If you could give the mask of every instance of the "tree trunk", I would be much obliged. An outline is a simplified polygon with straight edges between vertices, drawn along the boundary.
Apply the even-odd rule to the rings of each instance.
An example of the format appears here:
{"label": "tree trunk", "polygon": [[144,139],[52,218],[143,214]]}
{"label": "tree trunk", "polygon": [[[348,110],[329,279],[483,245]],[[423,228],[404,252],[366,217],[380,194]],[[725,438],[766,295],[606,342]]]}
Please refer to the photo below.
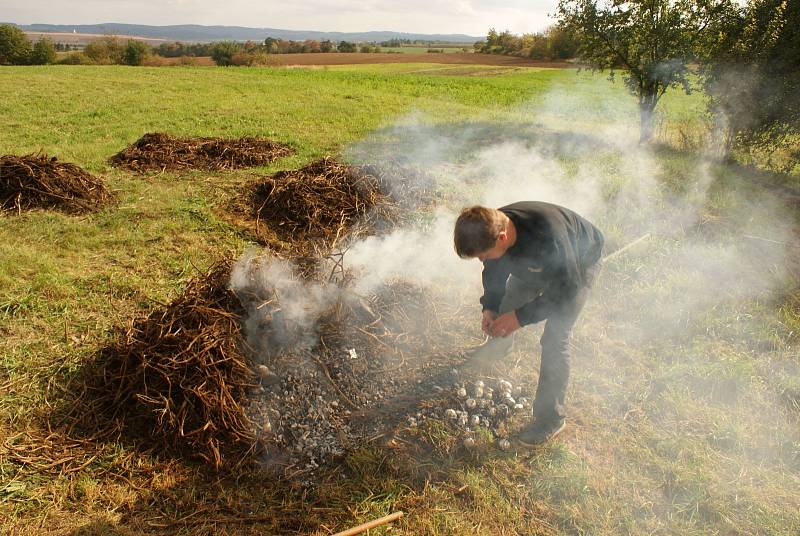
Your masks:
{"label": "tree trunk", "polygon": [[728,116],[723,110],[717,108],[714,113],[714,128],[711,134],[711,139],[709,145],[708,152],[712,158],[721,161],[727,161],[730,155],[733,145],[735,139],[734,128],[730,123]]}
{"label": "tree trunk", "polygon": [[653,137],[655,115],[654,112],[657,101],[657,97],[654,95],[640,95],[639,100],[640,122],[640,138],[639,143],[642,144],[649,143]]}

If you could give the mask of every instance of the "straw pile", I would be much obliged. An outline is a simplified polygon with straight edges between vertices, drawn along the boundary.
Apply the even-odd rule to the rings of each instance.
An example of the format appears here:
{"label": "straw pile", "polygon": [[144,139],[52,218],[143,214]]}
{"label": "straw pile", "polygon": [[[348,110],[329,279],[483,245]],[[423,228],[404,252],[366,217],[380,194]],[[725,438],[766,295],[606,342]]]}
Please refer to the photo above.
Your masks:
{"label": "straw pile", "polygon": [[185,451],[192,457],[199,457],[217,467],[222,466],[224,457],[236,462],[249,452],[260,448],[242,404],[255,381],[251,366],[243,351],[238,320],[241,307],[235,295],[227,288],[231,262],[223,261],[206,274],[192,281],[181,296],[170,304],[135,321],[119,339],[99,353],[93,362],[85,366],[84,388],[71,414],[76,422],[97,419],[94,429],[110,424],[121,433],[160,444],[164,451]]}
{"label": "straw pile", "polygon": [[294,150],[288,146],[271,140],[248,137],[236,139],[225,139],[206,137],[194,137],[180,138],[161,133],[147,133],[133,144],[109,159],[112,165],[137,172],[194,169],[213,171],[261,166],[266,165],[279,158],[293,154]]}
{"label": "straw pile", "polygon": [[113,197],[100,179],[90,174],[75,164],[58,161],[56,157],[50,157],[41,153],[22,156],[6,155],[0,157],[0,206],[3,210],[19,212],[36,208],[48,208],[60,210],[69,213],[83,213],[98,210]]}
{"label": "straw pile", "polygon": [[396,211],[389,201],[388,196],[381,192],[379,179],[361,168],[344,164],[328,156],[297,170],[281,171],[256,185],[253,195],[253,216],[256,220],[256,229],[263,222],[282,237],[297,240],[319,238],[334,243],[358,222],[372,227],[377,221],[392,221],[396,215]]}

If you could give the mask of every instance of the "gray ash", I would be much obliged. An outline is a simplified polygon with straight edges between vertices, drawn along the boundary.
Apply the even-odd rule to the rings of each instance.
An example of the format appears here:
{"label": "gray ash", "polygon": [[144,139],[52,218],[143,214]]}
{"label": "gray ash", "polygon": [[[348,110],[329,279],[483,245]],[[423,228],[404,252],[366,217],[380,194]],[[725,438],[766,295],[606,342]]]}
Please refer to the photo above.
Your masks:
{"label": "gray ash", "polygon": [[[487,379],[480,383],[467,382],[452,368],[460,365],[464,356],[453,350],[462,347],[459,305],[440,298],[427,290],[400,280],[386,284],[370,296],[359,296],[344,286],[329,282],[302,282],[276,260],[252,258],[241,265],[245,269],[238,273],[238,293],[248,311],[248,341],[254,349],[261,386],[253,393],[249,412],[270,452],[264,461],[282,469],[284,474],[310,483],[313,471],[377,437],[391,438],[399,430],[428,419],[445,420],[467,438],[483,427],[502,440],[507,419],[526,407],[516,408],[520,395],[505,383]],[[424,320],[432,318],[449,318],[448,330]],[[273,288],[263,286],[264,281],[277,281],[281,284]],[[455,419],[446,417],[448,407],[455,413]]]}
{"label": "gray ash", "polygon": [[344,454],[354,443],[348,424],[350,413],[331,393],[320,373],[307,371],[301,369],[284,377],[281,381],[270,386],[257,389],[250,408],[259,425],[259,432],[271,447],[266,459],[281,464],[286,473],[314,471],[322,464]]}

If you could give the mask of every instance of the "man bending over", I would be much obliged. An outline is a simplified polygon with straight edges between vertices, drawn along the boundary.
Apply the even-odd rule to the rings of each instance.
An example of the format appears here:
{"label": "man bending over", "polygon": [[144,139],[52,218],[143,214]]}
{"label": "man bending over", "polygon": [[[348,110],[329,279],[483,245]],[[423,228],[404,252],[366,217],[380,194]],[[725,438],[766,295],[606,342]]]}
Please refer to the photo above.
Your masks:
{"label": "man bending over", "polygon": [[563,431],[566,416],[564,404],[570,369],[568,346],[571,331],[584,304],[600,263],[604,241],[603,235],[595,226],[569,209],[548,203],[528,201],[515,203],[497,209],[476,206],[462,210],[455,224],[454,235],[455,250],[461,258],[478,258],[484,265],[482,277],[484,293],[480,300],[483,308],[481,328],[491,339],[476,352],[484,357],[495,357],[508,351],[513,340],[510,336],[520,327],[546,321],[541,341],[542,352],[539,378],[534,404],[534,420],[523,429],[519,436],[519,442],[530,447],[543,442]]}

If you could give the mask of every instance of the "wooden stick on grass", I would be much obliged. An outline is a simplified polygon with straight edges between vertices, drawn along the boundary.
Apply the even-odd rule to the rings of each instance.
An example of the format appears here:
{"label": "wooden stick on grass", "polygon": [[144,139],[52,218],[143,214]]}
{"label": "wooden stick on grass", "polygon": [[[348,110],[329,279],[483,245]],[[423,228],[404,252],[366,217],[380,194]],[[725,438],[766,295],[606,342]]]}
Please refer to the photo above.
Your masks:
{"label": "wooden stick on grass", "polygon": [[334,536],[351,536],[359,534],[368,530],[384,524],[398,520],[403,516],[402,510],[357,526],[335,534]]}
{"label": "wooden stick on grass", "polygon": [[611,259],[616,257],[639,243],[650,237],[650,233],[646,233],[646,234],[642,236],[622,247],[610,253],[603,257],[602,261],[607,261]]}

